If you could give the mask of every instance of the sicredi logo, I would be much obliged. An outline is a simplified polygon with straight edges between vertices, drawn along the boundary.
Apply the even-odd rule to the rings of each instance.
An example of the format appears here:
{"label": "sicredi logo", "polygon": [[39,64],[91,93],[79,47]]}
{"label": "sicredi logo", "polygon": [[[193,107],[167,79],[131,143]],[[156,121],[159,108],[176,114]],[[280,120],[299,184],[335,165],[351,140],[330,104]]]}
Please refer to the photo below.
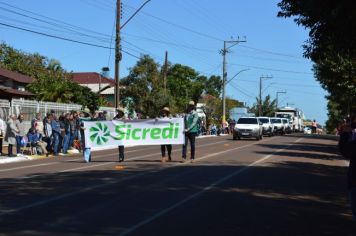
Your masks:
{"label": "sicredi logo", "polygon": [[101,145],[106,143],[107,142],[108,142],[110,135],[110,131],[107,125],[99,122],[97,122],[95,126],[91,127],[89,131],[90,131],[90,140],[98,145]]}
{"label": "sicredi logo", "polygon": [[177,139],[178,137],[180,125],[179,123],[170,123],[165,127],[146,128],[134,127],[130,124],[124,124],[116,125],[114,132],[110,133],[110,130],[107,125],[99,122],[98,122],[88,130],[91,132],[89,136],[91,141],[97,145],[103,145],[108,142],[109,138],[116,140],[144,140],[149,139],[154,140],[163,139]]}

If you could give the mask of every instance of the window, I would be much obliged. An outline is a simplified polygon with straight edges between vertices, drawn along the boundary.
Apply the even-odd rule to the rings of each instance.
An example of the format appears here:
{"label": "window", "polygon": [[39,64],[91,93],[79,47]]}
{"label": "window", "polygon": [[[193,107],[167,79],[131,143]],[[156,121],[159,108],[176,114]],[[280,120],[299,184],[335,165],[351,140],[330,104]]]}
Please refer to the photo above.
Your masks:
{"label": "window", "polygon": [[238,124],[258,124],[257,119],[255,118],[240,118],[237,123]]}
{"label": "window", "polygon": [[269,119],[265,118],[258,118],[260,119],[258,120],[264,124],[268,124],[269,123]]}

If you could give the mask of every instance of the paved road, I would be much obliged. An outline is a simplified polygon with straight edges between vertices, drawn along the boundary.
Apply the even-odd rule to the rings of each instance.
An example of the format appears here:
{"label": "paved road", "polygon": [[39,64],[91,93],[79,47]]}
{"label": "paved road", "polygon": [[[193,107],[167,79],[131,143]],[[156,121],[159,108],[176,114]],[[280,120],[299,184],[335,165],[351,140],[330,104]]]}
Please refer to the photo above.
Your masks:
{"label": "paved road", "polygon": [[87,164],[83,162],[81,157],[63,157],[0,165],[0,235],[194,235],[351,235],[354,230],[347,201],[346,182],[346,163],[337,153],[335,140],[327,137],[296,136],[292,136],[265,138],[261,141],[247,140],[233,141],[230,136],[212,137],[197,140],[197,160],[193,163],[180,163],[180,146],[174,146],[173,163],[160,163],[160,148],[156,146],[127,148],[123,169],[119,169],[116,150],[103,151],[94,153],[92,163]]}

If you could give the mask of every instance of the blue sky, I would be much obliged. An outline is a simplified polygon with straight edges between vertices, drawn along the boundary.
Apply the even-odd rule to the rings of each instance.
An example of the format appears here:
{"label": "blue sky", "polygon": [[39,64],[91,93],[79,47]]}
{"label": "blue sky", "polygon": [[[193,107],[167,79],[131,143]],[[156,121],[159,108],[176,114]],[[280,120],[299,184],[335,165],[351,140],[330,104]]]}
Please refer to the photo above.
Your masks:
{"label": "blue sky", "polygon": [[[325,92],[313,76],[311,62],[302,57],[302,45],[308,38],[308,31],[298,26],[290,19],[276,18],[279,1],[253,0],[248,1],[234,0],[151,0],[137,16],[122,29],[122,49],[130,54],[123,53],[120,76],[126,76],[129,68],[133,66],[141,54],[148,54],[162,65],[165,51],[168,51],[170,62],[188,65],[205,75],[222,75],[222,56],[218,53],[223,46],[223,40],[227,40],[245,37],[247,42],[232,47],[227,57],[228,79],[241,70],[250,69],[240,74],[227,85],[227,95],[251,105],[255,102],[255,98],[258,94],[259,76],[268,75],[274,77],[263,82],[264,97],[269,94],[275,99],[276,92],[284,90],[287,94],[281,94],[279,100],[282,105],[290,104],[303,110],[307,118],[324,123],[327,118]],[[113,47],[115,41],[111,39],[115,18],[115,0],[63,0],[59,1],[37,0],[0,0],[0,23],[6,24],[107,47]],[[67,70],[78,72],[100,72],[102,67],[109,66],[113,76],[114,66],[113,50],[83,45],[38,35],[0,25],[0,39],[13,47],[30,53],[37,52],[50,58],[58,59]],[[145,0],[123,0],[123,23]]]}

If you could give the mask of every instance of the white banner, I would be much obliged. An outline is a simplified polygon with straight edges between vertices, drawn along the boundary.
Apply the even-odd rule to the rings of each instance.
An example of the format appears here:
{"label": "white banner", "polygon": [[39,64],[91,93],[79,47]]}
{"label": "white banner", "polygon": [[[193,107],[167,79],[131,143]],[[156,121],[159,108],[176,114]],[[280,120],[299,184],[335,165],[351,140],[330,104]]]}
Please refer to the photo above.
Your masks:
{"label": "white banner", "polygon": [[164,118],[162,119],[129,120],[97,121],[84,121],[85,147],[89,148],[100,149],[116,148],[120,145],[126,146],[137,145],[150,145],[173,144],[184,144],[184,118]]}

